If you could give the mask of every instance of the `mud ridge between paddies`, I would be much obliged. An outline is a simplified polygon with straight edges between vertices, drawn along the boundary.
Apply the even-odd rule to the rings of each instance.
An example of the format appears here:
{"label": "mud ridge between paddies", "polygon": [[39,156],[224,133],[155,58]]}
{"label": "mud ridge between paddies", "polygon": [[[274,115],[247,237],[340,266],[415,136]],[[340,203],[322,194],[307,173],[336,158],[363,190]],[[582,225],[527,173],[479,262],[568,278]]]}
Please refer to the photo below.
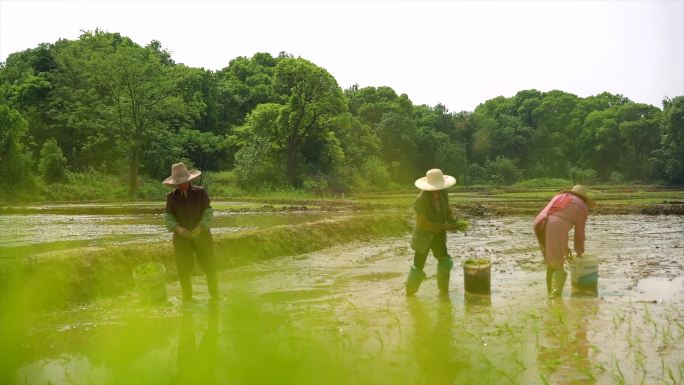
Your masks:
{"label": "mud ridge between paddies", "polygon": [[[522,215],[533,216],[537,214],[546,202],[540,201],[533,201],[529,202],[501,202],[466,204],[453,204],[454,208],[466,215],[479,217],[486,216],[513,216]],[[592,214],[597,215],[625,215],[632,214],[655,215],[684,215],[684,202],[665,202],[658,204],[604,204],[593,210]]]}
{"label": "mud ridge between paddies", "polygon": [[[36,205],[0,206],[0,215],[24,214],[101,215],[146,214],[163,214],[165,210],[164,202],[155,201],[153,202],[117,202],[105,203],[101,202],[85,203],[66,203]],[[385,206],[366,204],[345,200],[323,200],[319,201],[301,200],[240,199],[239,201],[218,198],[214,200],[213,206],[218,206],[223,211],[237,213],[266,212],[324,211],[351,211],[381,209],[385,209]]]}
{"label": "mud ridge between paddies", "polygon": [[[131,274],[134,267],[147,261],[162,261],[166,267],[168,280],[177,280],[172,246],[170,241],[141,245],[101,247],[85,247],[43,252],[24,257],[0,258],[0,314],[14,314],[18,311],[34,311],[52,309],[60,309],[84,303],[97,298],[113,296],[135,288]],[[296,225],[284,225],[232,234],[223,234],[215,237],[216,262],[219,270],[225,269],[267,259],[310,252],[354,241],[369,241],[376,238],[406,234],[410,229],[410,218],[401,211],[358,215],[349,215]],[[196,266],[196,273],[201,275],[201,270]]]}
{"label": "mud ridge between paddies", "polygon": [[[406,208],[412,205],[415,194],[394,195],[388,199],[382,199],[378,202],[372,202],[374,198],[366,197],[356,200],[344,200],[306,201],[281,199],[277,200],[225,201],[218,201],[219,205],[224,204],[221,211],[237,213],[272,212],[300,212],[313,211],[336,212],[364,212],[383,211],[394,208]],[[164,205],[160,202],[148,202],[150,203],[110,204],[95,203],[84,205],[76,204],[16,206],[0,207],[0,215],[38,214],[85,215],[160,214],[164,214]],[[508,198],[493,198],[468,200],[467,196],[452,198],[452,207],[464,215],[477,217],[490,216],[535,215],[546,203],[551,196],[512,199]],[[633,214],[654,215],[684,215],[684,200],[662,200],[646,199],[642,201],[631,199],[627,200],[617,199],[597,199],[598,206],[592,214],[621,215]]]}

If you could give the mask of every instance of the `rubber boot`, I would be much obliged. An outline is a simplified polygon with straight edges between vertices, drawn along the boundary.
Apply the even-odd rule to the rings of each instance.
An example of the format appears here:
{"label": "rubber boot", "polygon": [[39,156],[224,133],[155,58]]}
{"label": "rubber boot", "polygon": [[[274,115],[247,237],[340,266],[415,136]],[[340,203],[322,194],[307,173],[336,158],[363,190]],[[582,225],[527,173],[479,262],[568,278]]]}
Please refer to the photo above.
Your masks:
{"label": "rubber boot", "polygon": [[191,301],[193,298],[193,294],[191,277],[189,276],[185,276],[183,277],[179,277],[179,280],[182,291],[183,300],[186,301]]}
{"label": "rubber boot", "polygon": [[439,261],[437,267],[437,282],[438,288],[441,294],[447,294],[449,289],[450,272],[453,267],[453,260],[449,255],[447,257]]}
{"label": "rubber boot", "polygon": [[567,272],[562,269],[558,270],[554,270],[552,277],[552,290],[550,296],[553,297],[558,297],[562,296],[563,288],[566,281],[567,276]]}
{"label": "rubber boot", "polygon": [[425,272],[416,268],[415,266],[411,266],[406,283],[406,295],[411,296],[415,294],[418,290],[422,282],[426,276]]}
{"label": "rubber boot", "polygon": [[546,279],[547,295],[550,295],[552,291],[552,283],[553,271],[555,271],[551,268],[547,267],[546,274]]}
{"label": "rubber boot", "polygon": [[217,301],[219,298],[219,293],[218,289],[217,276],[216,272],[210,272],[212,273],[207,273],[206,278],[208,290],[212,300]]}

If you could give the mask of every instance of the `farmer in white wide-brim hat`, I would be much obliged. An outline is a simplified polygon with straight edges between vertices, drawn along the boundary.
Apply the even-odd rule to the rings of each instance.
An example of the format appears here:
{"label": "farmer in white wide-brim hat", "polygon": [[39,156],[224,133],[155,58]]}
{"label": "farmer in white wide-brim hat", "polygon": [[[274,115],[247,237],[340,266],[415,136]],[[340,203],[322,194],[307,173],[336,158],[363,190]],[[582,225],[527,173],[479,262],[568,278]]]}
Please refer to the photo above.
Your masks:
{"label": "farmer in white wide-brim hat", "polygon": [[564,271],[564,265],[570,251],[568,247],[569,232],[574,226],[574,247],[577,258],[583,256],[585,249],[585,225],[590,209],[595,208],[595,203],[589,196],[587,187],[581,185],[575,185],[571,190],[562,192],[554,196],[546,206],[538,213],[533,222],[533,227],[547,267],[546,279],[547,291],[550,296],[560,296],[568,274]]}
{"label": "farmer in white wide-brim hat", "polygon": [[432,250],[433,256],[438,260],[437,273],[437,282],[440,293],[444,294],[448,293],[450,273],[453,266],[453,261],[446,248],[446,231],[452,231],[456,229],[453,213],[449,205],[447,189],[455,185],[456,181],[454,177],[448,175],[444,175],[440,169],[429,169],[425,176],[415,181],[415,186],[422,190],[418,195],[414,204],[416,222],[411,244],[414,253],[414,262],[410,269],[406,284],[406,295],[410,296],[416,293],[426,275],[423,271],[429,251]]}
{"label": "farmer in white wide-brim hat", "polygon": [[210,199],[205,188],[191,185],[191,181],[202,173],[198,170],[190,170],[182,163],[172,164],[171,171],[172,175],[163,181],[164,185],[175,186],[174,190],[167,195],[165,219],[167,229],[173,233],[173,240],[175,260],[184,300],[192,300],[192,289],[191,276],[193,269],[195,256],[206,274],[208,289],[212,299],[218,299],[218,289],[212,237],[209,227],[213,216],[213,210],[210,204]]}

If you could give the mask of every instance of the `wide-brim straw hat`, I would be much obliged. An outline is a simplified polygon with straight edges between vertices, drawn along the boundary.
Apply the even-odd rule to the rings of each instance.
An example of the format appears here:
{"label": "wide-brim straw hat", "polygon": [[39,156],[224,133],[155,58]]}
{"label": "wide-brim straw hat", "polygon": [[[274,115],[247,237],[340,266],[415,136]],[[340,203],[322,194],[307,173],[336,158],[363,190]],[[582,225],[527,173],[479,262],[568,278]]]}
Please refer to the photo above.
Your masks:
{"label": "wide-brim straw hat", "polygon": [[171,170],[171,175],[162,182],[163,184],[173,186],[179,185],[190,181],[195,178],[201,175],[201,171],[197,170],[188,170],[186,166],[181,162],[172,165]]}
{"label": "wide-brim straw hat", "polygon": [[418,179],[414,183],[416,187],[422,190],[427,191],[433,191],[442,190],[450,187],[456,184],[456,179],[453,177],[448,175],[444,175],[440,169],[431,169],[426,172],[426,176]]}
{"label": "wide-brim straw hat", "polygon": [[586,203],[589,208],[593,208],[597,206],[594,200],[589,197],[589,192],[586,186],[582,185],[575,185],[570,191],[570,192],[579,197]]}

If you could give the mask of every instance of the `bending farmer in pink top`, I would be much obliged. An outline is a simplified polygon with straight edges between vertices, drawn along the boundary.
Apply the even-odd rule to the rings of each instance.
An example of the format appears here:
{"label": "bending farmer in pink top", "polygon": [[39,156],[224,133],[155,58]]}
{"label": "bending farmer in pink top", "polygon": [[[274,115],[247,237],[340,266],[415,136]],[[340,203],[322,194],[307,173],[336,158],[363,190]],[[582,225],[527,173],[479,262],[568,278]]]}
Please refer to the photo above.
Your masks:
{"label": "bending farmer in pink top", "polygon": [[585,231],[585,225],[590,208],[596,207],[594,201],[588,197],[586,188],[581,185],[575,185],[571,191],[566,191],[554,196],[542,211],[534,218],[533,227],[547,266],[546,280],[548,293],[552,296],[560,296],[567,276],[563,266],[569,253],[568,242],[568,234],[571,228],[575,227],[574,240],[574,247],[577,257],[581,257],[584,253]]}

